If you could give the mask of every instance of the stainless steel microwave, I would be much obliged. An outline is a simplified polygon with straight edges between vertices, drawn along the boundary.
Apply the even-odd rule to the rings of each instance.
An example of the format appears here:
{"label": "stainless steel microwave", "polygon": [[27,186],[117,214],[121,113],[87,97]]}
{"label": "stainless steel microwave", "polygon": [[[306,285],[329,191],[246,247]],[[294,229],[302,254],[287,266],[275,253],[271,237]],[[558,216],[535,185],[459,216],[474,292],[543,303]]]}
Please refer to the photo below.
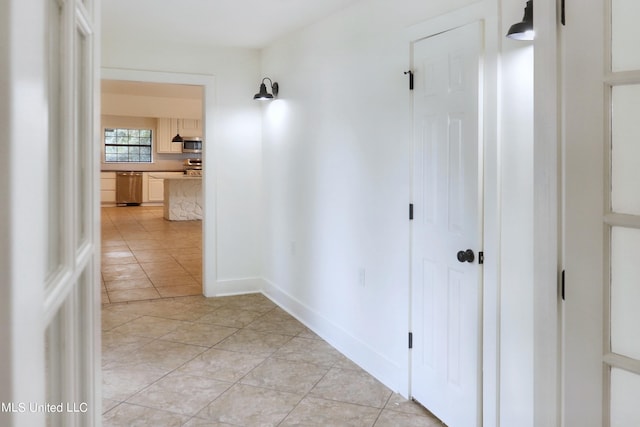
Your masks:
{"label": "stainless steel microwave", "polygon": [[184,137],[183,142],[182,153],[202,153],[202,139],[199,137]]}

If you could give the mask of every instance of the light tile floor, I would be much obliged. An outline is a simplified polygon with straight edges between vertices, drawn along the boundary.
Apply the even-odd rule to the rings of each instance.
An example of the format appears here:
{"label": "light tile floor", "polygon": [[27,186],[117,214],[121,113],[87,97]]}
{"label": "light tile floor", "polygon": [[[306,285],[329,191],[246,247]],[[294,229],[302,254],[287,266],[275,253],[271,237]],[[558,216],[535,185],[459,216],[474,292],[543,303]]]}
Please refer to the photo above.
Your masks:
{"label": "light tile floor", "polygon": [[154,299],[179,296],[202,295],[202,221],[173,221],[163,220],[163,207],[108,207],[102,208],[101,226],[102,238],[102,299],[104,303]]}
{"label": "light tile floor", "polygon": [[102,209],[103,387],[104,426],[380,426],[443,426],[429,411],[393,393],[263,296],[258,294],[219,298],[201,297],[202,268],[201,221],[172,222],[162,219],[162,207],[114,207]]}
{"label": "light tile floor", "polygon": [[215,298],[192,296],[103,305],[103,423],[104,427],[123,426],[219,426],[372,426],[379,427],[444,426],[422,407],[395,394],[261,294],[246,295]]}

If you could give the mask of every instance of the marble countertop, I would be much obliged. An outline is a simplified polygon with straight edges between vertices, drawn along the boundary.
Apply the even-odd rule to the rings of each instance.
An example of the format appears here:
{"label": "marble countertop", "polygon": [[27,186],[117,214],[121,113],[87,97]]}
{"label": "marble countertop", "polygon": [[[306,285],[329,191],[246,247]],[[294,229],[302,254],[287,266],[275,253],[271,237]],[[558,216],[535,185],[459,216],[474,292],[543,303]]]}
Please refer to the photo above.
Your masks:
{"label": "marble countertop", "polygon": [[160,173],[171,172],[173,173],[177,172],[181,172],[185,171],[183,169],[169,170],[170,169],[162,170],[152,170],[134,169],[136,168],[128,169],[114,169],[104,168],[106,169],[101,169],[101,172],[135,172],[156,173]]}
{"label": "marble countertop", "polygon": [[159,179],[167,179],[188,180],[202,180],[202,176],[184,175],[177,175],[174,173],[158,172],[160,173],[149,173],[149,177]]}

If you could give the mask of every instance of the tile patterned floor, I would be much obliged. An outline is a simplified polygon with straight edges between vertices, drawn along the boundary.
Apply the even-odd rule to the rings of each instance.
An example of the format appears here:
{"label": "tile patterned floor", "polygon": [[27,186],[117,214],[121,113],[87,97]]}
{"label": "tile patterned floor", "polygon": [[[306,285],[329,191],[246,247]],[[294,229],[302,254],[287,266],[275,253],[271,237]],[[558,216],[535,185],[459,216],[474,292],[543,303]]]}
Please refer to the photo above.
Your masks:
{"label": "tile patterned floor", "polygon": [[101,227],[102,231],[102,299],[104,303],[154,299],[179,296],[200,295],[202,286],[202,221],[171,221],[163,220],[163,207],[133,207],[102,207]]}
{"label": "tile patterned floor", "polygon": [[103,391],[103,423],[105,427],[118,426],[329,426],[424,427],[443,426],[429,412],[393,393],[263,296],[258,294],[219,298],[204,298],[201,294],[202,272],[201,221],[172,222],[162,219],[162,207],[102,207]]}
{"label": "tile patterned floor", "polygon": [[189,426],[312,426],[439,427],[444,426],[426,410],[392,392],[261,294],[215,298],[192,296],[107,304],[103,305],[103,423],[104,427],[125,426]]}

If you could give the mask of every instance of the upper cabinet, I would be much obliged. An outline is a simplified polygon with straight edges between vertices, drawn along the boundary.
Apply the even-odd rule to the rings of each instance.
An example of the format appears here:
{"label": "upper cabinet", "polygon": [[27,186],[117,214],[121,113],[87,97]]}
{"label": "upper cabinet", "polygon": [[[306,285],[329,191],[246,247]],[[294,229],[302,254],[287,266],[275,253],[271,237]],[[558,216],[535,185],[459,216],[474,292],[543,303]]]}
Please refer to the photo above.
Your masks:
{"label": "upper cabinet", "polygon": [[175,124],[172,127],[172,123],[175,123],[177,119],[163,118],[159,118],[157,122],[156,149],[157,153],[182,153],[182,144],[171,142],[175,134],[173,131]]}
{"label": "upper cabinet", "polygon": [[156,149],[157,153],[182,153],[182,144],[172,142],[173,137],[178,133],[182,136],[195,136],[202,137],[202,120],[195,119],[159,118],[157,122]]}
{"label": "upper cabinet", "polygon": [[197,137],[202,137],[203,133],[202,130],[202,120],[198,119],[176,119],[179,126],[179,131],[182,136]]}

